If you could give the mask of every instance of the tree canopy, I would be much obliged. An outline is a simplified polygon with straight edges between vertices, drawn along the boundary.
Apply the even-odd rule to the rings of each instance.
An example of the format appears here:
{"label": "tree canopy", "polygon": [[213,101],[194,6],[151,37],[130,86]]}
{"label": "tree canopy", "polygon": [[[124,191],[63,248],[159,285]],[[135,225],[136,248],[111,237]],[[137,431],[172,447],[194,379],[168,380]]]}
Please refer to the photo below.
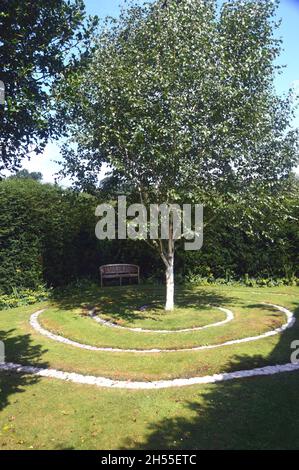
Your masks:
{"label": "tree canopy", "polygon": [[8,177],[11,179],[11,178],[24,179],[30,179],[38,181],[42,181],[43,177],[43,176],[41,172],[30,172],[26,169],[21,169],[23,170],[18,171],[12,176]]}
{"label": "tree canopy", "polygon": [[53,103],[50,92],[54,81],[58,80],[66,66],[71,64],[74,68],[78,61],[82,62],[88,50],[88,46],[91,34],[97,23],[97,18],[86,19],[85,9],[83,0],[14,0],[1,0],[0,19],[0,79],[5,85],[5,103],[0,105],[0,176],[3,170],[17,170],[20,166],[21,159],[32,152],[41,153],[49,137],[60,136],[53,112]]}
{"label": "tree canopy", "polygon": [[[274,63],[280,52],[280,42],[275,35],[277,24],[275,14],[276,4],[270,0],[233,0],[224,2],[219,10],[215,0],[158,0],[149,4],[133,4],[121,13],[120,18],[107,24],[97,39],[90,63],[79,73],[67,75],[57,94],[63,122],[68,122],[72,144],[64,147],[66,171],[76,177],[83,187],[96,182],[98,173],[103,163],[109,163],[116,175],[132,185],[145,203],[211,201],[215,204],[266,185],[271,188],[289,176],[298,158],[298,133],[290,128],[292,117],[292,95],[281,97],[275,91],[273,81],[278,68]],[[173,283],[174,249],[173,240],[165,242],[156,243],[166,267],[167,282]]]}
{"label": "tree canopy", "polygon": [[92,61],[83,74],[72,75],[66,80],[62,103],[63,119],[67,116],[78,148],[66,151],[68,170],[82,180],[94,177],[103,162],[107,162],[127,179],[141,187],[161,192],[163,200],[171,193],[179,192],[184,188],[213,187],[238,189],[255,180],[273,181],[289,174],[297,159],[297,133],[288,129],[292,118],[291,96],[281,98],[274,92],[273,79],[278,67],[273,64],[280,51],[280,41],[275,38],[275,4],[271,1],[225,1],[219,13],[213,0],[205,1],[201,0],[183,1],[170,0],[166,2],[157,1],[143,6],[133,5],[103,31],[98,39]]}

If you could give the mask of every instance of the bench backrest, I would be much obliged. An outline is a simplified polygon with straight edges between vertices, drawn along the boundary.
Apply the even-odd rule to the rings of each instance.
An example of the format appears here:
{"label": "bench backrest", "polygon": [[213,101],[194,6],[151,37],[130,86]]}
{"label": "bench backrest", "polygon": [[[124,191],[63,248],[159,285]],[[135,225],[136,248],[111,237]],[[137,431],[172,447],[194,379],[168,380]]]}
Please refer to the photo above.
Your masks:
{"label": "bench backrest", "polygon": [[138,274],[139,270],[139,266],[130,264],[111,264],[109,265],[104,265],[100,267],[100,270],[102,274],[134,274],[134,273]]}

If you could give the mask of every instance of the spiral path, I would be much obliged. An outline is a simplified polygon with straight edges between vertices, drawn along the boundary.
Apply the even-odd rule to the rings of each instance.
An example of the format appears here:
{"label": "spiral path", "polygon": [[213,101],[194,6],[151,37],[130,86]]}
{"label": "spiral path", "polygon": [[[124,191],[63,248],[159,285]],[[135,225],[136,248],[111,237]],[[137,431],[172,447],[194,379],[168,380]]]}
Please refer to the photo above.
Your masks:
{"label": "spiral path", "polygon": [[[174,387],[180,387],[199,384],[208,384],[249,377],[273,375],[286,372],[291,372],[299,370],[299,363],[290,363],[225,373],[221,373],[212,375],[187,378],[178,378],[170,380],[160,380],[148,382],[136,381],[113,380],[105,377],[86,375],[47,368],[41,368],[34,366],[25,366],[20,364],[10,363],[0,363],[0,371],[5,372],[10,371],[21,374],[52,378],[80,384],[95,385],[93,386],[122,389],[160,389]],[[73,346],[91,350],[144,353],[153,352],[174,352],[218,348],[224,346],[258,340],[278,334],[293,326],[295,322],[295,318],[292,312],[285,308],[274,304],[266,303],[262,304],[270,306],[285,314],[287,319],[286,323],[279,328],[265,333],[261,335],[230,341],[220,344],[177,350],[129,350],[110,348],[100,348],[89,345],[85,345],[54,334],[47,330],[41,327],[38,321],[38,316],[46,310],[41,310],[30,316],[30,325],[39,333],[46,336],[51,339],[57,341]],[[228,309],[227,314],[233,315]],[[225,321],[228,322],[229,315]]]}
{"label": "spiral path", "polygon": [[103,319],[99,316],[100,315],[92,317],[95,321],[105,326],[125,330],[131,331],[139,333],[159,333],[163,334],[188,332],[197,331],[209,328],[223,325],[233,320],[234,316],[233,312],[227,309],[219,307],[213,307],[225,313],[226,315],[226,319],[222,321],[210,324],[205,325],[205,326],[174,330],[160,329],[161,330],[155,329],[147,329],[127,327],[122,326]]}
{"label": "spiral path", "polygon": [[[157,353],[168,353],[190,351],[196,351],[219,348],[220,347],[249,342],[276,335],[291,327],[294,323],[295,319],[292,312],[285,308],[274,304],[263,303],[264,305],[271,306],[275,308],[286,315],[288,321],[280,327],[259,335],[235,340],[231,340],[223,343],[210,345],[198,346],[188,348],[168,349],[126,349],[107,347],[98,347],[86,344],[84,344],[71,340],[60,335],[57,335],[42,327],[38,321],[38,317],[46,310],[41,310],[30,316],[30,325],[39,333],[55,341],[83,349],[98,351],[103,351],[121,353],[119,352],[130,353],[142,353],[146,354]],[[225,308],[221,310],[226,310],[227,314],[233,315],[233,313]]]}
{"label": "spiral path", "polygon": [[211,376],[194,377],[186,379],[177,378],[179,379],[154,381],[150,382],[113,380],[103,377],[93,376],[61,371],[55,369],[41,368],[30,366],[24,366],[12,363],[0,364],[0,371],[12,371],[18,373],[58,379],[79,384],[92,385],[99,387],[123,389],[132,389],[136,390],[149,389],[162,389],[167,388],[188,386],[193,385],[208,384],[244,378],[259,376],[267,376],[285,372],[293,372],[299,370],[299,364],[294,364],[290,363],[282,365],[269,366],[261,368],[256,368],[249,370],[243,370],[234,372],[210,375]]}

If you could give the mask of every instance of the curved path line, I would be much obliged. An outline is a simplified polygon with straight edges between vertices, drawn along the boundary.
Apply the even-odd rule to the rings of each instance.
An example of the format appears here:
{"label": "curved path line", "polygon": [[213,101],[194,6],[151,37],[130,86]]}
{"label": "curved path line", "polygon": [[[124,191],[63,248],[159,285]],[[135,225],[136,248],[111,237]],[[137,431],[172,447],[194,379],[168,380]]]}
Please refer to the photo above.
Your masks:
{"label": "curved path line", "polygon": [[211,375],[211,376],[194,377],[187,379],[182,379],[164,380],[149,382],[127,381],[113,380],[103,377],[91,376],[68,372],[61,371],[54,369],[39,368],[32,366],[24,366],[13,363],[0,363],[0,371],[11,371],[22,374],[28,374],[43,377],[48,377],[75,383],[82,384],[94,385],[98,387],[102,387],[122,389],[133,389],[137,390],[146,389],[159,389],[175,387],[180,387],[193,385],[208,384],[249,377],[273,375],[285,372],[291,372],[299,370],[299,363],[295,364],[290,363],[282,365],[269,366],[247,370]]}
{"label": "curved path line", "polygon": [[127,327],[119,325],[109,321],[105,320],[99,316],[92,317],[95,321],[105,326],[114,328],[127,330],[140,333],[175,333],[188,332],[197,331],[212,327],[217,327],[226,324],[234,319],[234,314],[230,310],[223,308],[210,306],[221,311],[226,314],[226,319],[218,322],[209,324],[199,327],[188,328],[184,329],[170,330],[164,329],[160,330],[154,329],[147,329]]}
{"label": "curved path line", "polygon": [[259,335],[236,340],[231,340],[223,343],[210,345],[198,346],[189,348],[175,349],[125,349],[106,347],[98,347],[80,343],[69,339],[59,335],[57,335],[43,328],[38,321],[38,316],[46,310],[44,309],[39,311],[30,316],[30,324],[36,331],[45,336],[56,341],[72,346],[78,347],[82,349],[97,351],[114,352],[137,353],[152,353],[173,352],[196,351],[217,348],[230,345],[251,342],[278,334],[293,326],[296,320],[292,312],[285,308],[274,304],[266,303],[261,303],[261,304],[273,307],[285,314],[287,318],[287,322],[280,327],[268,332]]}

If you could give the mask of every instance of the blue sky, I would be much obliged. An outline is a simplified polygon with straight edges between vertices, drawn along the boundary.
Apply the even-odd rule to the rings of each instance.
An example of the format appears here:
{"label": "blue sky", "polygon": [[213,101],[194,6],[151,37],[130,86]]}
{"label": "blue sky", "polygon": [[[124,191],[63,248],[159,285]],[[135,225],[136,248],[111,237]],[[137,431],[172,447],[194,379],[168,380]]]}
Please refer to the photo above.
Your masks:
{"label": "blue sky", "polygon": [[[283,50],[278,63],[286,66],[282,74],[276,78],[275,85],[279,93],[287,92],[292,85],[299,92],[299,11],[299,0],[281,0],[279,8],[278,15],[282,19],[282,23],[279,33],[283,40]],[[54,174],[58,171],[59,165],[54,160],[60,160],[59,148],[56,144],[50,143],[47,147],[43,155],[33,156],[30,161],[25,161],[23,167],[31,171],[42,171],[45,182],[54,182]],[[123,3],[122,0],[85,0],[86,8],[88,14],[96,14],[102,18],[109,15],[116,17],[120,9],[119,5]],[[299,127],[299,109],[294,124]],[[69,185],[69,180],[63,180],[62,185]]]}

